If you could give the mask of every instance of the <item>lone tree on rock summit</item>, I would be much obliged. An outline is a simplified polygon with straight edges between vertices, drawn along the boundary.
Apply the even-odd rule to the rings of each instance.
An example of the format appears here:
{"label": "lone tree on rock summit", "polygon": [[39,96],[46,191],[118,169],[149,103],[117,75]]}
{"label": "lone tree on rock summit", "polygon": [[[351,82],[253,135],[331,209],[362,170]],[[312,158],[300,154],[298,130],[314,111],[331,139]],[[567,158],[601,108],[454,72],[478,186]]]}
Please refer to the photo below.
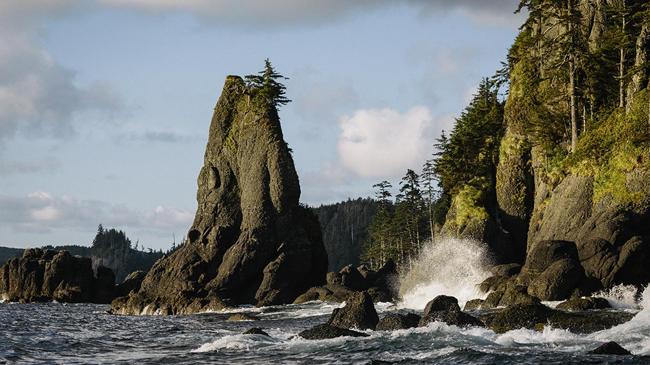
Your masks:
{"label": "lone tree on rock summit", "polygon": [[244,76],[250,90],[253,96],[259,97],[266,102],[276,107],[289,103],[291,100],[286,97],[286,86],[277,80],[282,79],[289,79],[276,71],[268,58],[265,61],[265,65],[264,69],[256,74]]}

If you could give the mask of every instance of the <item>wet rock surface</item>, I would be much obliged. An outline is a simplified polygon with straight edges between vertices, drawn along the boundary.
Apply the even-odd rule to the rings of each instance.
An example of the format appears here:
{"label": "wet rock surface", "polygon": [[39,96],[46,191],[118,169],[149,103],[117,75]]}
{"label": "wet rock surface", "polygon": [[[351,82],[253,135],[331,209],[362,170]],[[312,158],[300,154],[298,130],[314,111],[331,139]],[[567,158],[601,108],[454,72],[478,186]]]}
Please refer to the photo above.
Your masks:
{"label": "wet rock surface", "polygon": [[592,354],[609,355],[631,355],[630,351],[627,350],[621,346],[617,342],[610,341],[589,352]]}
{"label": "wet rock surface", "polygon": [[343,328],[336,327],[329,324],[321,324],[309,329],[303,331],[299,333],[299,336],[306,339],[313,340],[329,339],[333,338],[346,336],[353,337],[368,337],[368,334],[364,333]]}
{"label": "wet rock surface", "polygon": [[342,328],[371,329],[375,329],[379,320],[378,316],[373,303],[372,299],[368,293],[364,292],[356,292],[350,296],[349,296],[344,307],[335,309],[332,314],[328,323],[333,326]]}
{"label": "wet rock surface", "polygon": [[399,313],[390,313],[381,318],[376,327],[376,330],[381,331],[390,331],[395,330],[412,328],[417,327],[421,318],[419,315],[412,313],[403,314]]}
{"label": "wet rock surface", "polygon": [[466,313],[462,312],[455,297],[441,295],[436,297],[427,304],[424,311],[423,316],[419,322],[419,326],[425,326],[432,322],[438,321],[443,322],[449,325],[463,326],[478,326],[483,327],[484,325],[482,321]]}

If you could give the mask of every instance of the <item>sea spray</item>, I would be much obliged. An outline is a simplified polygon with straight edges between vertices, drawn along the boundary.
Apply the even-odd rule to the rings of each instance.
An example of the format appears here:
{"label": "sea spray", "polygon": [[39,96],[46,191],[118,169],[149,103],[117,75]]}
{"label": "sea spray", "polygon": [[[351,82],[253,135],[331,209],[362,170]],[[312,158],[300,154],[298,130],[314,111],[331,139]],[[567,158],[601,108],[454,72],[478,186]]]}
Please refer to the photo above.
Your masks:
{"label": "sea spray", "polygon": [[638,296],[642,293],[636,286],[620,284],[607,289],[606,289],[594,294],[593,296],[605,298],[613,308],[622,309],[635,309],[643,305],[638,301],[644,297],[640,298]]}
{"label": "sea spray", "polygon": [[485,244],[474,240],[457,238],[441,238],[425,245],[424,249],[409,271],[400,278],[400,294],[402,298],[401,307],[421,310],[425,307],[426,303],[436,296],[441,294],[453,296],[458,299],[461,306],[469,300],[482,297],[486,295],[479,291],[477,285],[490,275],[488,269],[491,263],[487,248]]}

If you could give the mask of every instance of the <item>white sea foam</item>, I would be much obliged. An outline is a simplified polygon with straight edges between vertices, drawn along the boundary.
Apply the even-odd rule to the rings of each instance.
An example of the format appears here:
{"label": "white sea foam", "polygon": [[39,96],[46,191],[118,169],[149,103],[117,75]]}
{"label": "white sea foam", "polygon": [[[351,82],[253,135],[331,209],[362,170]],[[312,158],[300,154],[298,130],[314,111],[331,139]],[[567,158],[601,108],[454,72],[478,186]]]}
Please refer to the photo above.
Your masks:
{"label": "white sea foam", "polygon": [[602,297],[608,300],[608,301],[613,308],[622,309],[638,309],[640,304],[637,300],[638,291],[636,287],[631,285],[625,285],[621,284],[615,286],[611,288],[594,294],[594,296]]}
{"label": "white sea foam", "polygon": [[217,340],[202,345],[191,352],[209,352],[223,350],[242,350],[249,351],[253,348],[271,345],[279,342],[279,340],[263,335],[243,335],[240,334],[236,335],[227,335],[217,339]]}
{"label": "white sea foam", "polygon": [[458,299],[461,306],[470,299],[485,297],[478,289],[477,285],[490,275],[488,269],[491,263],[486,245],[474,240],[454,238],[441,238],[432,243],[428,243],[411,269],[401,278],[400,293],[402,298],[401,307],[422,310],[428,301],[441,294],[453,296]]}

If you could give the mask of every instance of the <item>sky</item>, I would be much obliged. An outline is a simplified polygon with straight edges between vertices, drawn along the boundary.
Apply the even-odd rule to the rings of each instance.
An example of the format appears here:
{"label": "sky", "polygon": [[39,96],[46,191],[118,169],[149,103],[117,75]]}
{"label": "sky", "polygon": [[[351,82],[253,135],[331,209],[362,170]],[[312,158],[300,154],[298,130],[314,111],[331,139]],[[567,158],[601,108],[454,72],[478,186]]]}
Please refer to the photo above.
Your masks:
{"label": "sky", "polygon": [[518,0],[0,0],[0,245],[16,247],[91,243],[98,224],[123,230],[143,247],[166,249],[185,235],[194,218],[198,172],[201,168],[211,116],[226,76],[252,74],[262,69],[265,57],[270,59],[278,71],[286,76],[287,96],[294,101],[279,110],[285,137],[292,149],[302,188],[301,201],[313,206],[372,195],[372,184],[385,179],[396,183],[409,167],[417,171],[433,151],[432,145],[443,130],[449,130],[472,96],[482,77],[491,76],[501,65],[522,21],[522,14],[513,14]]}

